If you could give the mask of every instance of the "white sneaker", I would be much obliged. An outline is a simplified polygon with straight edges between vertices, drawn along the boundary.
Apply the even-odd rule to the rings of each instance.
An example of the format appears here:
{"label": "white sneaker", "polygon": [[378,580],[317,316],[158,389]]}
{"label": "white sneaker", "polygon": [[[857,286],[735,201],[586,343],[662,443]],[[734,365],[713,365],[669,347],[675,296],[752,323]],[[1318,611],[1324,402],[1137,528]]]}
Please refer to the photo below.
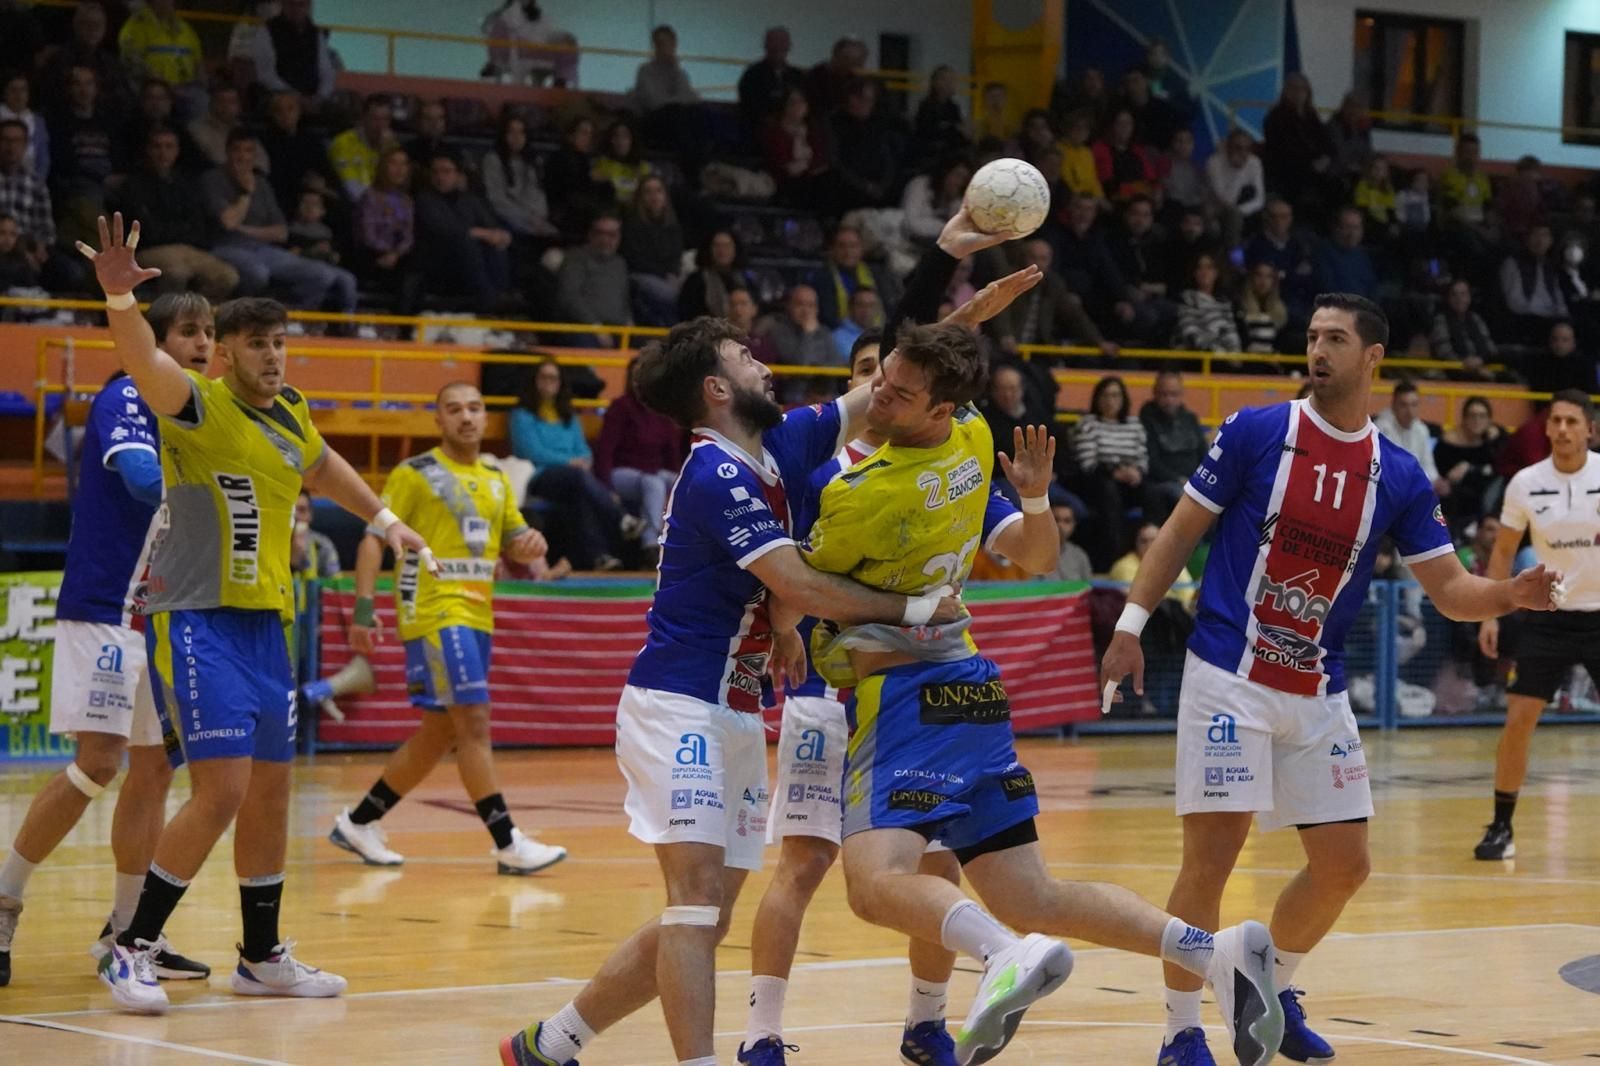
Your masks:
{"label": "white sneaker", "polygon": [[1283,1040],[1285,1022],[1283,1009],[1273,984],[1274,946],[1268,929],[1259,922],[1249,921],[1218,932],[1214,938],[1214,952],[1206,982],[1212,987],[1238,1062],[1242,1066],[1264,1066],[1274,1058]]}
{"label": "white sneaker", "polygon": [[232,991],[241,995],[321,998],[336,997],[346,989],[348,983],[343,977],[305,965],[292,957],[293,941],[286,941],[276,947],[273,955],[265,961],[251,963],[241,957],[231,979]]}
{"label": "white sneaker", "polygon": [[141,1014],[164,1014],[169,1008],[169,998],[160,986],[154,970],[153,956],[165,947],[165,940],[159,937],[155,943],[136,939],[133,949],[114,943],[98,964],[97,973],[100,979],[110,990],[114,1002],[125,1011]]}
{"label": "white sneaker", "polygon": [[347,807],[336,818],[335,825],[329,835],[329,840],[336,846],[358,855],[367,865],[384,866],[395,866],[404,863],[403,856],[387,847],[386,831],[376,822],[359,825],[350,820],[350,812]]}
{"label": "white sneaker", "polygon": [[505,848],[493,848],[490,853],[497,861],[499,873],[505,875],[527,875],[543,870],[560,862],[567,857],[567,850],[563,847],[544,844],[523,834],[519,828],[512,828],[512,844]]}
{"label": "white sneaker", "polygon": [[1040,934],[1031,934],[998,952],[987,961],[973,1006],[956,1036],[956,1057],[961,1066],[985,1063],[996,1057],[1012,1039],[1026,1011],[1033,1003],[1057,990],[1070,976],[1073,966],[1073,954],[1066,944]]}

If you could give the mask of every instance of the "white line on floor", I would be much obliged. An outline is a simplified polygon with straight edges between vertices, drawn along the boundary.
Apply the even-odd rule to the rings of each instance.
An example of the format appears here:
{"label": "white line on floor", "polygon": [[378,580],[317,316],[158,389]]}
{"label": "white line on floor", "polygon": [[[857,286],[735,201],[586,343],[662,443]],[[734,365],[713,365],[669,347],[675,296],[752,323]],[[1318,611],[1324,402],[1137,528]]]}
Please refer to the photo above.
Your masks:
{"label": "white line on floor", "polygon": [[258,1066],[292,1066],[284,1061],[250,1057],[184,1044],[142,1037],[133,1035],[42,1020],[37,1016],[22,1016],[0,1015],[0,1023],[11,1023],[36,1028],[48,1029],[141,1046],[182,1052],[203,1057]]}

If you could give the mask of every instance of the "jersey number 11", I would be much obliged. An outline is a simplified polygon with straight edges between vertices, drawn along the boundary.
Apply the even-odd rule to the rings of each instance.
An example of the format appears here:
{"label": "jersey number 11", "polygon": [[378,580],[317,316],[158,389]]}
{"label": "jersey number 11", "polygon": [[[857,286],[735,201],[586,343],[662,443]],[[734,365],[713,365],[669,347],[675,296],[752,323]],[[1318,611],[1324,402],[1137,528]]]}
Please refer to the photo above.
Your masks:
{"label": "jersey number 11", "polygon": [[[1341,470],[1334,472],[1335,489],[1332,504],[1333,509],[1340,509],[1347,475],[1347,471]],[[1328,472],[1328,466],[1324,464],[1316,464],[1313,468],[1317,473],[1318,479],[1314,497],[1314,503],[1321,503],[1323,499],[1324,481]]]}

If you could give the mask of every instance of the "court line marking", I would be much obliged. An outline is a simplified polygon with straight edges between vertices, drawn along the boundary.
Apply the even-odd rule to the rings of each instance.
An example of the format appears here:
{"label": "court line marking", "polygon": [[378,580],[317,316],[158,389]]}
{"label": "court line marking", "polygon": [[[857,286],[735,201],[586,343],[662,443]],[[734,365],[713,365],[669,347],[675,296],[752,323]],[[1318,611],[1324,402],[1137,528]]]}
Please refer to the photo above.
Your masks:
{"label": "court line marking", "polygon": [[[566,977],[548,977],[537,981],[382,990],[348,993],[337,997],[340,1001],[537,989],[541,987],[568,987],[585,985],[589,980]],[[1332,933],[1326,939],[1350,940],[1559,929],[1596,930],[1600,927],[1575,923],[1547,923],[1541,924],[1384,931],[1361,933]],[[906,958],[902,956],[874,957],[799,963],[792,968],[797,972],[825,972],[898,967],[906,965]],[[169,1012],[230,1007],[237,1008],[275,1006],[300,1002],[293,997],[231,997],[192,1003],[179,1003],[171,1005]],[[43,1019],[121,1015],[121,1011],[104,1007],[70,1011],[47,1012],[15,1016],[24,1019]],[[1076,957],[1131,953],[1108,947],[1092,947],[1073,950]],[[750,969],[717,970],[716,978],[734,978],[751,975]]]}
{"label": "court line marking", "polygon": [[0,1022],[35,1028],[59,1031],[141,1046],[178,1051],[203,1057],[248,1064],[255,1066],[293,1066],[285,1061],[257,1058],[189,1045],[98,1029],[43,1020],[33,1016],[0,1015]]}

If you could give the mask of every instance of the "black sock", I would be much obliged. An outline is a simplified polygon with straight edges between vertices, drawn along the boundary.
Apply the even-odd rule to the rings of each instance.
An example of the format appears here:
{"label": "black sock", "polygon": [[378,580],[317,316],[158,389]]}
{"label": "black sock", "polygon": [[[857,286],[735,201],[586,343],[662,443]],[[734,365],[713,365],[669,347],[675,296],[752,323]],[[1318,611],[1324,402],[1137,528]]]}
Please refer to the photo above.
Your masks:
{"label": "black sock", "polygon": [[1494,824],[1510,828],[1518,796],[1518,792],[1505,792],[1497,790],[1494,793]]}
{"label": "black sock", "polygon": [[279,934],[279,916],[284,874],[241,880],[240,893],[243,935],[240,953],[245,960],[253,963],[263,961],[270,957],[281,942]]}
{"label": "black sock", "polygon": [[187,890],[189,884],[153,864],[146,875],[145,882],[134,914],[127,928],[117,937],[117,944],[131,948],[135,946],[135,940],[154,942],[159,938],[166,923]]}
{"label": "black sock", "polygon": [[474,802],[477,812],[492,836],[497,849],[511,846],[514,825],[501,794],[496,793]]}
{"label": "black sock", "polygon": [[380,776],[349,817],[354,824],[364,825],[380,819],[402,799]]}

